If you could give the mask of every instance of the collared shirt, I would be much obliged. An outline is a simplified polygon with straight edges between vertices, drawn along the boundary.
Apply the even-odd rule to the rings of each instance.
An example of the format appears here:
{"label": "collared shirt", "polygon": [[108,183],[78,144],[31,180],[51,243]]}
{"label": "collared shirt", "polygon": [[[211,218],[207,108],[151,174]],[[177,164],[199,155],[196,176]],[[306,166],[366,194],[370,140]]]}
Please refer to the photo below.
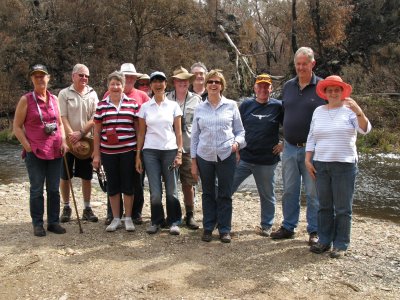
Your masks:
{"label": "collared shirt", "polygon": [[[108,97],[107,97],[98,103],[94,119],[94,123],[101,123],[102,127],[101,131],[100,150],[102,153],[111,154],[115,154],[127,152],[136,149],[136,134],[134,126],[134,121],[138,112],[139,107],[135,100],[128,98],[125,94],[119,103],[118,107],[113,104]],[[107,132],[112,130],[115,130],[118,140],[118,144],[110,144],[107,137]]]}
{"label": "collared shirt", "polygon": [[[130,92],[125,94],[128,98],[136,100],[136,102],[139,106],[139,110],[141,106],[141,105],[146,102],[150,100],[149,96],[144,92],[140,90],[133,88],[132,88]],[[109,94],[109,91],[106,91],[106,92],[103,97],[104,100]]]}
{"label": "collared shirt", "polygon": [[278,100],[270,98],[266,103],[260,103],[254,98],[243,101],[239,108],[245,132],[245,139],[247,144],[245,148],[240,150],[240,159],[248,163],[264,165],[271,165],[280,161],[280,154],[273,154],[273,147],[279,143],[279,128],[283,120],[283,113],[282,102]]}
{"label": "collared shirt", "polygon": [[[180,104],[180,107],[183,113],[182,120],[182,128],[183,150],[184,153],[190,153],[190,146],[192,127],[194,112],[195,107],[201,102],[201,97],[196,94],[189,91],[186,96],[185,101]],[[177,101],[176,99],[175,90],[166,94],[169,99],[173,101]]]}
{"label": "collared shirt", "polygon": [[326,104],[325,100],[319,97],[316,93],[316,85],[321,78],[317,76],[313,73],[309,84],[302,89],[300,87],[298,77],[296,77],[286,82],[283,88],[282,101],[283,99],[284,115],[283,128],[285,140],[291,144],[304,143],[306,142],[310,126],[312,116],[314,111],[318,106]]}
{"label": "collared shirt", "polygon": [[81,95],[80,93],[75,90],[73,85],[72,85],[60,91],[58,98],[60,110],[61,117],[66,117],[68,120],[73,131],[78,131],[82,129],[88,121],[92,120],[96,110],[96,106],[99,101],[97,94],[94,89],[88,86],[85,88],[85,92]]}
{"label": "collared shirt", "polygon": [[[62,157],[60,149],[62,141],[61,133],[58,122],[59,111],[57,103],[57,98],[48,91],[46,93],[50,106],[40,97],[36,97],[37,103],[32,92],[25,94],[27,101],[27,110],[24,125],[25,135],[30,144],[33,153],[40,159],[49,160]],[[44,123],[55,123],[57,124],[57,129],[50,135],[45,133],[44,128]],[[40,118],[39,109],[40,109],[42,115],[42,119]]]}
{"label": "collared shirt", "polygon": [[194,158],[198,155],[205,160],[212,161],[224,160],[230,156],[232,151],[232,144],[237,141],[242,149],[246,146],[245,138],[245,134],[237,103],[222,96],[220,103],[215,109],[207,99],[196,107],[192,127],[191,150],[191,157]]}
{"label": "collared shirt", "polygon": [[314,112],[307,141],[306,150],[314,152],[313,156],[313,160],[325,162],[339,162],[354,163],[358,161],[356,146],[357,133],[366,134],[372,129],[369,120],[366,132],[359,127],[357,115],[351,110],[344,106],[329,110],[326,105],[317,108]]}
{"label": "collared shirt", "polygon": [[175,118],[182,115],[182,111],[177,103],[166,98],[158,105],[153,97],[151,100],[143,104],[139,112],[138,116],[146,121],[146,130],[143,149],[169,150],[178,149],[175,132],[173,126]]}

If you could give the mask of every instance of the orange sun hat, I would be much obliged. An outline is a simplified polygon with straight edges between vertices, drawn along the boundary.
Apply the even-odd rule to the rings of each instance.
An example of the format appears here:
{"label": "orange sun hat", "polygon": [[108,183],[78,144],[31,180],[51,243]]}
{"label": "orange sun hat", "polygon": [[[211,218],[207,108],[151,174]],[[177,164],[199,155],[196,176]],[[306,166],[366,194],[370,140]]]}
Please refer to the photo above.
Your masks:
{"label": "orange sun hat", "polygon": [[316,88],[317,95],[323,99],[328,100],[325,90],[328,86],[338,86],[342,88],[343,90],[342,96],[342,100],[343,100],[351,95],[352,90],[352,86],[344,82],[341,77],[340,77],[336,75],[332,75],[327,77],[323,80],[319,81]]}

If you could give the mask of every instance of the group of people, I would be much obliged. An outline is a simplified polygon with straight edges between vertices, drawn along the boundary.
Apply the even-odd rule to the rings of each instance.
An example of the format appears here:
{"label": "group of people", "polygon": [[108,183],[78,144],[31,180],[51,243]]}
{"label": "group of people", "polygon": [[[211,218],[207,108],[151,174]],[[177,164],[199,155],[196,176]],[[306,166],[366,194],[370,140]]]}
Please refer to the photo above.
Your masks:
{"label": "group of people", "polygon": [[[299,221],[301,186],[303,181],[307,204],[306,218],[310,249],[314,253],[321,253],[331,250],[331,257],[338,258],[345,254],[350,242],[352,206],[358,158],[355,144],[357,133],[366,134],[371,130],[371,125],[361,108],[350,96],[352,88],[337,75],[330,76],[323,80],[314,74],[315,58],[311,48],[301,46],[293,57],[297,76],[283,84],[282,100],[271,99],[272,77],[264,72],[255,78],[254,96],[238,105],[236,101],[228,99],[223,95],[228,86],[221,70],[208,71],[203,63],[195,63],[189,71],[182,67],[176,69],[169,78],[159,70],[148,75],[137,73],[133,64],[126,63],[108,76],[107,84],[108,90],[100,102],[94,90],[88,86],[89,69],[79,63],[72,70],[72,85],[59,93],[58,99],[46,89],[50,76],[44,65],[34,65],[30,73],[35,90],[22,96],[17,106],[14,122],[14,132],[24,148],[24,155],[30,181],[30,209],[35,236],[44,236],[43,219],[44,206],[43,187],[46,181],[47,199],[47,231],[65,234],[65,229],[58,223],[70,221],[71,215],[69,200],[69,180],[74,176],[81,178],[84,204],[83,219],[94,222],[98,221],[90,206],[92,170],[103,167],[107,178],[107,190],[110,206],[106,221],[106,230],[112,232],[122,226],[121,217],[124,212],[124,223],[126,231],[135,231],[135,225],[143,222],[141,215],[144,201],[143,182],[146,173],[150,189],[151,221],[146,231],[153,235],[166,226],[172,235],[179,235],[183,216],[177,186],[180,178],[186,215],[184,221],[189,229],[197,230],[199,226],[194,218],[194,203],[195,187],[200,177],[202,188],[203,231],[201,241],[212,242],[214,229],[218,230],[220,242],[231,243],[232,197],[244,180],[253,174],[260,198],[261,213],[260,234],[273,239],[293,238]],[[278,231],[272,231],[275,214],[275,170],[282,156],[283,190],[282,201],[283,221]],[[83,147],[83,140],[93,138],[93,155],[83,159],[76,156]],[[60,218],[60,187],[64,207]],[[163,206],[163,182],[165,187],[166,211]],[[168,84],[173,88],[170,92],[166,92]],[[283,126],[283,140],[279,137]]]}

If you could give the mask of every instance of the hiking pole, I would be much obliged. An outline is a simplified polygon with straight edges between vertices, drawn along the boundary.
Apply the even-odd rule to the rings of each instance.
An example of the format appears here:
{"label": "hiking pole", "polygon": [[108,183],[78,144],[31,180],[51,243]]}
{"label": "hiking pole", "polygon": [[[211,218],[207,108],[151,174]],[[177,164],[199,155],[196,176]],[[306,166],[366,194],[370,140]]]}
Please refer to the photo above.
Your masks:
{"label": "hiking pole", "polygon": [[69,171],[68,165],[66,157],[66,153],[63,157],[68,179],[69,181],[70,190],[71,192],[73,201],[76,214],[78,222],[79,228],[79,232],[82,233],[84,233],[83,232],[80,220],[79,215],[75,198],[72,184],[71,177]]}

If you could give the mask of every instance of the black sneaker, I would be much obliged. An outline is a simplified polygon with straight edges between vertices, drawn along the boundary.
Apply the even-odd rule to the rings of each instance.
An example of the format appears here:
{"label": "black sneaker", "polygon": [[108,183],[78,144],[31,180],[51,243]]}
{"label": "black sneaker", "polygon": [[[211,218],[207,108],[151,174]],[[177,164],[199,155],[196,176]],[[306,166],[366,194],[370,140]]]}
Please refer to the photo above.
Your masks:
{"label": "black sneaker", "polygon": [[270,236],[273,239],[289,239],[294,237],[295,233],[286,229],[287,228],[281,227],[280,228],[280,229],[276,231],[271,233]]}
{"label": "black sneaker", "polygon": [[106,225],[110,225],[113,219],[113,216],[107,216],[104,223]]}
{"label": "black sneaker", "polygon": [[47,226],[47,230],[56,234],[65,234],[66,232],[65,228],[64,228],[58,224],[50,224]]}
{"label": "black sneaker", "polygon": [[186,214],[186,226],[190,229],[195,230],[199,229],[199,225],[196,222],[194,218],[193,212],[190,212]]}
{"label": "black sneaker", "polygon": [[43,227],[44,226],[39,225],[38,226],[34,226],[33,228],[34,234],[35,236],[40,237],[46,236],[46,233]]}
{"label": "black sneaker", "polygon": [[82,220],[86,220],[92,222],[98,222],[98,217],[94,215],[94,214],[91,207],[88,207],[83,210]]}
{"label": "black sneaker", "polygon": [[143,220],[141,216],[139,216],[135,218],[132,218],[132,220],[135,225],[139,225],[143,224]]}
{"label": "black sneaker", "polygon": [[60,222],[65,223],[65,222],[69,222],[71,219],[72,209],[68,206],[64,206],[63,209],[62,214],[60,218]]}
{"label": "black sneaker", "polygon": [[220,239],[222,243],[230,243],[231,241],[231,235],[228,233],[224,233],[220,234]]}
{"label": "black sneaker", "polygon": [[331,246],[329,245],[325,245],[318,242],[310,247],[310,251],[317,254],[321,254],[325,252],[330,250]]}
{"label": "black sneaker", "polygon": [[207,230],[204,230],[203,234],[201,238],[202,241],[207,242],[211,242],[212,240],[212,232]]}

